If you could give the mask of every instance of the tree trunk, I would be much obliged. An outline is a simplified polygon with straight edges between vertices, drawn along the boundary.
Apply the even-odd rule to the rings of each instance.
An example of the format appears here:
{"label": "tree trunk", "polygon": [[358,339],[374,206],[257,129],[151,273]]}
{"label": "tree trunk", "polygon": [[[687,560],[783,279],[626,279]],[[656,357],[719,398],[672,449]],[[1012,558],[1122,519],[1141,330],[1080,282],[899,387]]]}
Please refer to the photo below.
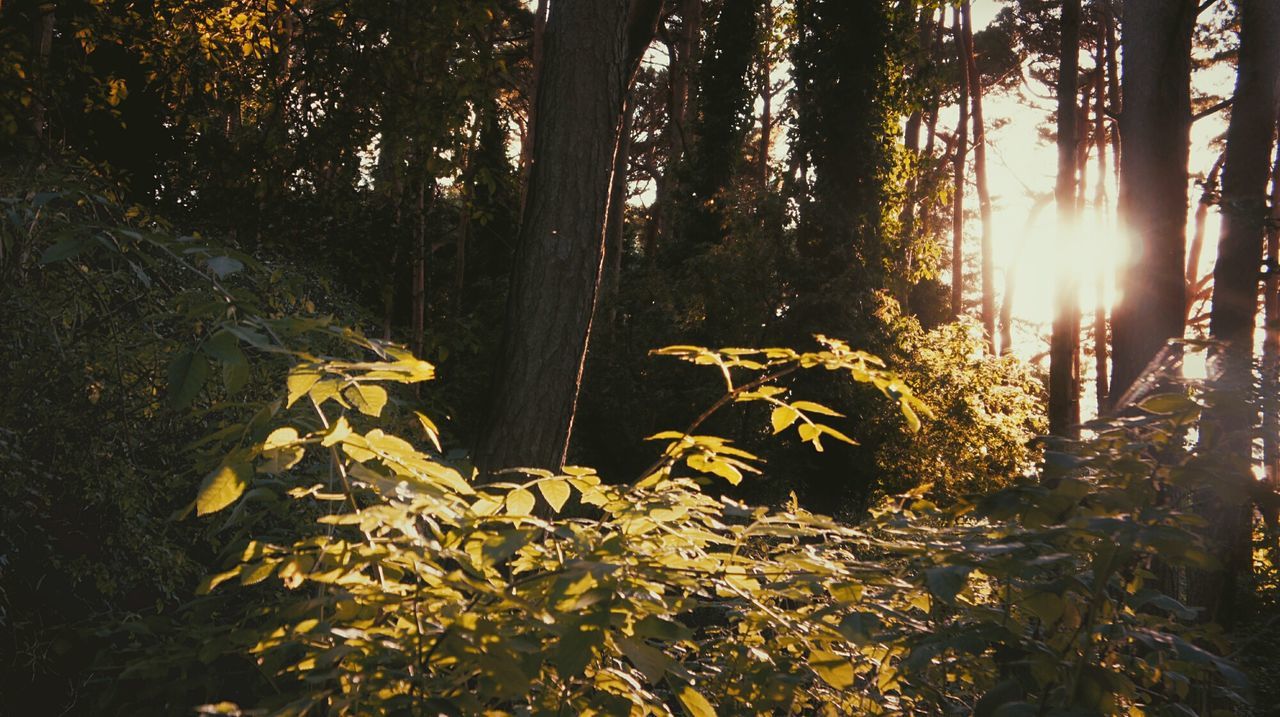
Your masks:
{"label": "tree trunk", "polygon": [[37,142],[41,142],[46,138],[48,127],[46,108],[44,102],[49,93],[50,84],[49,69],[55,21],[56,2],[49,2],[39,5],[34,31],[37,53],[35,66],[36,70],[34,79],[35,91],[30,105],[32,129]]}
{"label": "tree trunk", "polygon": [[1272,0],[1240,0],[1241,36],[1234,101],[1228,128],[1220,207],[1222,223],[1214,280],[1210,335],[1222,344],[1215,352],[1222,372],[1214,385],[1220,398],[1211,409],[1206,430],[1216,455],[1225,457],[1239,474],[1232,477],[1242,484],[1206,494],[1204,510],[1210,521],[1212,546],[1223,569],[1205,582],[1198,596],[1211,619],[1231,621],[1237,580],[1249,572],[1251,508],[1244,489],[1251,482],[1252,430],[1258,415],[1250,398],[1253,390],[1253,345],[1266,214],[1266,194],[1272,146],[1276,127],[1277,80],[1280,75],[1280,5]]}
{"label": "tree trunk", "polygon": [[[1280,138],[1278,138],[1271,177],[1270,212],[1270,225],[1266,234],[1266,280],[1264,286],[1264,322],[1265,330],[1263,348],[1261,386],[1262,433],[1265,481],[1271,490],[1280,489]],[[1273,506],[1262,509],[1269,525],[1275,527],[1280,520]],[[1277,118],[1277,131],[1280,132],[1280,114]]]}
{"label": "tree trunk", "polygon": [[774,29],[774,15],[773,0],[763,0],[763,16],[761,26],[763,48],[759,55],[761,64],[760,71],[762,110],[760,122],[759,153],[757,172],[757,180],[761,191],[767,190],[769,183],[769,159],[772,147],[773,115],[772,107],[773,93],[771,51],[771,45]]}
{"label": "tree trunk", "polygon": [[550,0],[538,0],[535,12],[531,54],[531,80],[528,101],[528,112],[523,134],[521,138],[521,147],[519,159],[520,194],[520,210],[523,215],[528,188],[530,167],[533,154],[537,119],[538,91],[544,55],[545,30]]}
{"label": "tree trunk", "polygon": [[1116,118],[1120,117],[1122,109],[1122,98],[1115,23],[1114,0],[1102,0],[1101,5],[1102,15],[1100,27],[1102,33],[1102,44],[1105,54],[1105,68],[1107,83],[1107,98],[1108,110],[1113,124],[1110,136],[1114,168],[1118,178],[1120,170],[1120,161],[1122,148],[1121,133],[1116,125]]}
{"label": "tree trunk", "polygon": [[1022,235],[1024,239],[1020,245],[1010,266],[1006,269],[1004,294],[1000,313],[1001,355],[1010,355],[1013,351],[1013,307],[1016,296],[1017,277],[1023,261],[1027,239],[1031,234],[1039,215],[1053,198],[1053,194],[1045,194],[1038,197],[1029,212],[1024,225]]}
{"label": "tree trunk", "polygon": [[625,213],[628,194],[628,173],[632,140],[631,128],[634,105],[627,101],[624,109],[615,156],[606,232],[605,259],[607,268],[605,281],[608,310],[608,325],[613,326],[616,319],[617,298],[620,289],[625,232]]}
{"label": "tree trunk", "polygon": [[[1060,60],[1057,93],[1057,126],[1058,168],[1055,192],[1060,235],[1057,239],[1057,249],[1062,258],[1058,266],[1064,266],[1075,247],[1069,245],[1076,226],[1077,110],[1075,103],[1077,84],[1080,17],[1080,0],[1065,0],[1062,11]],[[1049,409],[1050,434],[1071,437],[1078,435],[1079,400],[1078,350],[1080,313],[1076,280],[1066,271],[1058,276],[1050,350]]]}
{"label": "tree trunk", "polygon": [[[1094,202],[1094,211],[1099,224],[1110,224],[1109,208],[1110,202],[1106,186],[1108,174],[1107,133],[1105,110],[1105,74],[1103,66],[1104,42],[1099,42],[1096,56],[1098,69],[1095,77],[1094,96],[1094,143],[1097,153],[1097,172]],[[1095,352],[1095,388],[1097,403],[1097,414],[1102,416],[1108,405],[1110,388],[1108,367],[1109,347],[1107,312],[1107,283],[1104,269],[1098,272],[1093,327],[1093,340]],[[1105,32],[1105,27],[1100,26],[1099,33]]]}
{"label": "tree trunk", "polygon": [[957,126],[953,165],[952,232],[952,274],[951,309],[953,317],[959,317],[963,311],[963,241],[965,176],[968,136],[969,112],[969,75],[968,64],[964,55],[963,29],[959,7],[953,10],[953,28],[957,41],[957,47],[961,48],[960,64],[962,69],[959,102],[959,118]]}
{"label": "tree trunk", "polygon": [[987,180],[985,126],[983,115],[983,90],[980,76],[978,72],[973,42],[970,1],[964,0],[961,6],[963,33],[963,51],[965,58],[968,87],[972,108],[974,163],[974,169],[981,221],[981,243],[982,317],[988,354],[996,356],[996,321],[994,264],[992,230],[991,201]]}
{"label": "tree trunk", "polygon": [[[1193,232],[1187,254],[1185,274],[1186,297],[1185,306],[1186,322],[1191,320],[1191,313],[1203,288],[1199,268],[1208,217],[1209,209],[1218,202],[1219,177],[1226,154],[1220,154],[1208,173],[1202,186],[1202,190],[1193,219]],[[1206,284],[1210,277],[1204,277]]]}
{"label": "tree trunk", "polygon": [[1122,268],[1120,279],[1122,296],[1112,315],[1113,346],[1111,396],[1122,396],[1169,339],[1183,336],[1185,304],[1184,263],[1188,196],[1187,175],[1190,121],[1190,46],[1196,8],[1194,0],[1127,0],[1124,6],[1122,74],[1124,105],[1120,123],[1121,144],[1119,194],[1120,222],[1132,237],[1127,266]]}
{"label": "tree trunk", "polygon": [[511,467],[559,469],[565,461],[600,283],[615,156],[627,88],[652,34],[661,3],[657,0],[557,0],[548,18],[537,102],[538,137],[532,154],[527,197],[510,290],[502,351],[489,416],[479,438],[474,459],[483,476]]}

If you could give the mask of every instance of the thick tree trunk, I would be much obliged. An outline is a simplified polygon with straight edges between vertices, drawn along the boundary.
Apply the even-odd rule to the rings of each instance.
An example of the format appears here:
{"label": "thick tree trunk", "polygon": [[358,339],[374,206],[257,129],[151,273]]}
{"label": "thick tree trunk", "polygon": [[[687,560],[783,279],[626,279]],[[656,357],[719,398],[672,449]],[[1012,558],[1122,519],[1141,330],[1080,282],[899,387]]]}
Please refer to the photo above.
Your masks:
{"label": "thick tree trunk", "polygon": [[[1251,478],[1253,429],[1258,415],[1250,398],[1253,390],[1253,345],[1266,214],[1266,196],[1272,145],[1276,129],[1277,81],[1280,77],[1280,4],[1270,0],[1240,0],[1241,36],[1234,101],[1228,130],[1220,206],[1222,224],[1215,270],[1210,333],[1222,346],[1216,351],[1221,373],[1214,385],[1220,398],[1212,408],[1205,433],[1210,437],[1216,455],[1226,456],[1238,473],[1234,478],[1247,486]],[[1212,546],[1223,569],[1205,582],[1196,598],[1206,606],[1209,618],[1231,621],[1236,582],[1250,570],[1251,507],[1240,487],[1229,486],[1220,491],[1206,492],[1204,510],[1212,527]]]}
{"label": "thick tree trunk", "polygon": [[952,235],[952,268],[951,309],[953,317],[959,317],[963,311],[963,243],[965,175],[968,139],[969,109],[969,77],[968,64],[964,55],[963,29],[959,7],[953,10],[953,30],[962,53],[958,59],[962,68],[959,101],[959,119],[957,125],[953,162]]}
{"label": "thick tree trunk", "polygon": [[966,73],[972,108],[974,163],[974,170],[981,222],[981,243],[982,317],[988,353],[996,356],[996,321],[994,263],[994,251],[992,233],[992,214],[990,194],[987,180],[985,126],[983,115],[983,88],[977,67],[973,39],[970,2],[965,0],[961,5]]}
{"label": "thick tree trunk", "polygon": [[[1065,0],[1062,11],[1060,60],[1057,93],[1058,168],[1055,192],[1060,234],[1057,249],[1064,259],[1058,266],[1065,266],[1065,260],[1076,248],[1069,245],[1077,225],[1076,207],[1077,141],[1077,109],[1075,103],[1077,84],[1080,18],[1080,0]],[[1078,347],[1080,314],[1076,279],[1067,272],[1058,275],[1050,349],[1049,412],[1050,434],[1071,437],[1078,435],[1079,399]]]}
{"label": "thick tree trunk", "polygon": [[556,0],[548,19],[537,101],[538,135],[531,160],[528,192],[510,290],[503,346],[489,415],[473,457],[483,476],[512,467],[559,469],[565,461],[600,283],[615,157],[626,92],[640,57],[651,38],[661,2],[657,0]]}
{"label": "thick tree trunk", "polygon": [[1190,121],[1190,43],[1196,8],[1195,0],[1127,0],[1124,6],[1123,41],[1123,110],[1120,123],[1121,145],[1119,195],[1120,222],[1133,239],[1127,265],[1121,271],[1120,281],[1122,296],[1112,315],[1113,353],[1111,396],[1122,396],[1168,339],[1183,336],[1185,303],[1184,262],[1188,197],[1187,174]]}

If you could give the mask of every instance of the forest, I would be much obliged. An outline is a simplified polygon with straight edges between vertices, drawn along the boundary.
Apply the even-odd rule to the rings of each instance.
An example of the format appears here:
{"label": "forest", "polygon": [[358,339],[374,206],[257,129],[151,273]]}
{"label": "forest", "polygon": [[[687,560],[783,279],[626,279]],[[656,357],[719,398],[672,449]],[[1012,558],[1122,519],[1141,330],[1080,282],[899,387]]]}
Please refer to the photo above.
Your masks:
{"label": "forest", "polygon": [[189,715],[333,717],[842,715],[1117,716],[1270,715],[1280,708],[1280,1],[1240,0],[0,0],[0,716]]}

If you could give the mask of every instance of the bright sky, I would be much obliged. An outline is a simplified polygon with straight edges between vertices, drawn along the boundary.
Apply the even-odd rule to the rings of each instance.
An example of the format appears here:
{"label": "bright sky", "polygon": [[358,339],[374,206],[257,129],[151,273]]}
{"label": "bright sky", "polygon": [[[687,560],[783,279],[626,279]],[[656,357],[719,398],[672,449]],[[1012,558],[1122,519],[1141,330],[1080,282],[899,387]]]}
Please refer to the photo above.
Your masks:
{"label": "bright sky", "polygon": [[[1025,226],[1036,194],[1052,191],[1057,162],[1056,147],[1040,138],[1038,128],[1054,116],[1054,102],[1040,99],[1051,94],[1050,88],[1034,87],[1028,91],[987,95],[984,105],[988,126],[989,181],[993,198],[993,229],[998,288],[1003,293],[1005,273],[1015,266],[1018,276],[1014,316],[1026,324],[1015,338],[1015,351],[1028,359],[1047,350],[1047,324],[1051,318],[1055,282],[1045,280],[1045,268],[1056,269],[1054,280],[1069,271],[1080,280],[1082,302],[1090,314],[1097,298],[1100,279],[1103,283],[1109,304],[1115,300],[1114,275],[1126,246],[1110,212],[1087,206],[1079,232],[1071,240],[1077,247],[1070,261],[1062,262],[1055,250],[1058,234],[1054,206],[1049,204],[1030,227]],[[1226,130],[1226,115],[1216,114],[1193,124],[1190,167],[1192,176],[1203,176],[1217,157],[1210,144]],[[1233,80],[1232,68],[1221,67],[1196,73],[1196,89],[1230,96]],[[1205,250],[1201,260],[1202,272],[1211,269],[1218,230],[1218,217],[1212,212],[1206,225]],[[993,0],[975,0],[973,4],[975,26],[986,27],[1003,4]],[[1097,184],[1096,156],[1092,154],[1088,167],[1088,195],[1091,201]],[[977,250],[976,238],[981,226],[974,221],[966,229],[973,251]],[[1107,194],[1113,204],[1116,194],[1113,175],[1106,178]],[[954,128],[956,108],[952,107],[942,120]],[[1199,187],[1192,186],[1190,218],[1199,195]],[[977,208],[973,188],[969,187],[966,206]],[[1082,52],[1082,67],[1092,67],[1092,60]],[[1109,156],[1110,169],[1114,172],[1114,158]]]}

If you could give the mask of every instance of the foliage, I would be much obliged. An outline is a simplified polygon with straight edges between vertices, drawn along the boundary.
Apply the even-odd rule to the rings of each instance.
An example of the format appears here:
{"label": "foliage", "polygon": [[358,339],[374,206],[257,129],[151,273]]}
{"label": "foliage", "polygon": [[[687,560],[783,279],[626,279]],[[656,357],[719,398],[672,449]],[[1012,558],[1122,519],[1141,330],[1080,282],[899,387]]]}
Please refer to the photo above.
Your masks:
{"label": "foliage", "polygon": [[910,317],[897,320],[895,361],[905,381],[927,396],[935,415],[923,419],[924,430],[914,435],[904,434],[897,422],[874,416],[866,442],[876,447],[875,463],[881,480],[878,489],[891,494],[906,491],[923,484],[932,484],[935,495],[951,497],[1003,487],[1013,478],[1026,474],[1040,453],[1032,447],[1033,440],[1044,432],[1043,385],[1028,365],[1012,356],[985,356],[980,327],[969,321],[947,324],[926,332]]}
{"label": "foliage", "polygon": [[[249,495],[287,495],[320,514],[315,527],[289,539],[245,539],[228,546],[226,568],[205,580],[202,592],[227,583],[280,585],[279,604],[250,614],[200,645],[202,655],[241,651],[270,676],[277,694],[255,701],[271,714],[391,714],[426,709],[445,714],[502,713],[690,714],[790,711],[825,713],[1035,713],[1071,710],[1105,714],[1147,713],[1192,700],[1223,700],[1222,680],[1239,689],[1239,673],[1193,641],[1209,634],[1186,624],[1195,612],[1155,589],[1151,561],[1202,567],[1211,562],[1193,531],[1198,521],[1161,501],[1161,486],[1205,479],[1203,470],[1158,465],[1152,458],[1196,415],[1197,403],[1163,397],[1149,405],[1162,414],[1101,429],[1099,440],[1051,460],[1044,484],[1028,481],[943,511],[915,492],[887,504],[862,525],[844,525],[791,504],[774,510],[713,498],[701,486],[716,477],[735,483],[760,470],[758,458],[723,439],[694,432],[708,414],[729,403],[764,403],[775,432],[792,431],[820,450],[823,440],[848,440],[828,422],[840,414],[818,403],[787,398],[774,381],[798,370],[824,368],[876,386],[910,417],[929,410],[875,358],[831,340],[818,352],[671,347],[658,352],[715,369],[726,383],[724,397],[686,430],[652,436],[666,443],[662,459],[633,484],[611,485],[589,469],[514,473],[502,482],[474,486],[460,466],[442,459],[434,422],[418,414],[424,449],[386,431],[387,383],[414,383],[432,377],[431,367],[393,346],[351,335],[351,343],[373,354],[363,361],[300,353],[287,381],[289,410],[259,428],[251,444],[240,434],[198,492],[208,512],[250,510]],[[181,662],[180,655],[148,651],[125,675],[157,677]],[[210,704],[209,711],[237,712],[233,704]]]}

